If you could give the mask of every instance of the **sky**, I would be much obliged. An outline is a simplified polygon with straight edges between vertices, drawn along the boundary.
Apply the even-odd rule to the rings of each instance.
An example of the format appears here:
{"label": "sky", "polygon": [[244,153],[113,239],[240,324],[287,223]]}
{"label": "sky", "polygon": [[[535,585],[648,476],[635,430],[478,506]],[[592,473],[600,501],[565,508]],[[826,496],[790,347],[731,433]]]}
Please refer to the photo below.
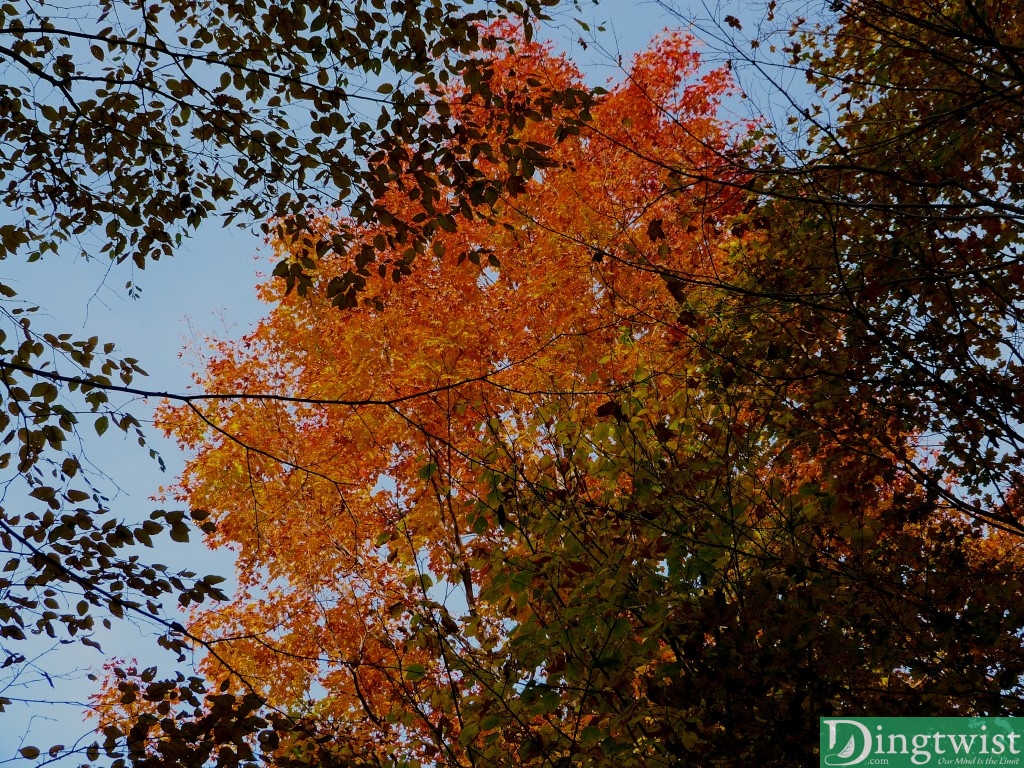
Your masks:
{"label": "sky", "polygon": [[[36,325],[115,342],[120,356],[135,356],[150,375],[137,385],[163,391],[184,391],[200,362],[205,337],[236,338],[248,331],[266,310],[255,298],[255,286],[271,266],[269,250],[254,231],[221,228],[210,220],[172,258],[148,264],[145,270],[101,260],[56,258],[33,264],[4,262],[4,279],[24,297],[44,307]],[[152,631],[136,629],[122,622],[100,638],[104,653],[72,645],[43,657],[48,672],[67,673],[71,679],[48,682],[41,676],[4,694],[42,701],[64,700],[72,703],[56,707],[40,703],[15,704],[8,714],[0,715],[0,764],[19,761],[15,752],[27,743],[45,748],[54,742],[69,745],[81,737],[91,742],[80,705],[94,685],[85,674],[98,671],[107,656],[139,656],[145,667],[152,654]],[[587,2],[573,15],[584,20],[593,30],[589,35],[568,18],[552,33],[594,85],[618,76],[617,56],[626,62],[664,27],[678,27],[678,19],[656,4],[629,0],[605,0],[596,7]],[[140,521],[161,504],[152,500],[183,468],[183,457],[174,445],[151,432],[150,439],[167,464],[165,473],[133,441],[109,433],[102,439],[90,440],[85,452],[110,477],[115,493],[111,508],[119,515]],[[152,559],[203,573],[229,574],[232,564],[229,552],[212,553],[197,543],[157,547]],[[123,285],[129,280],[142,289],[140,298],[129,298]],[[147,414],[155,402],[135,407],[139,415]],[[608,31],[593,32],[602,21]],[[713,15],[720,18],[726,11],[715,9]],[[578,40],[579,36],[589,41],[585,49]],[[709,14],[703,6],[694,13]]]}

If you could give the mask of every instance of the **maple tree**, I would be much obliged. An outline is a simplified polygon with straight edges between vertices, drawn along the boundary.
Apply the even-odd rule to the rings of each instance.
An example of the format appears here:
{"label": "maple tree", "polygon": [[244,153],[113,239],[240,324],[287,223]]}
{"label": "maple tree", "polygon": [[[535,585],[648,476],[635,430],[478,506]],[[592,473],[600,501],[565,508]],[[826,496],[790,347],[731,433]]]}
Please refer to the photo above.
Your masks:
{"label": "maple tree", "polygon": [[[215,647],[198,678],[157,679],[155,670],[115,670],[102,696],[107,754],[145,766],[262,761],[279,765],[656,765],[682,763],[788,765],[813,761],[819,715],[1016,713],[1020,702],[1022,602],[1016,496],[1008,492],[1000,509],[963,507],[973,482],[948,460],[954,445],[932,443],[936,424],[909,406],[943,402],[900,385],[885,346],[837,304],[832,244],[879,233],[865,215],[830,240],[814,236],[835,199],[786,193],[787,173],[758,174],[748,163],[773,151],[756,126],[725,125],[715,113],[731,82],[725,70],[702,72],[691,39],[674,34],[637,58],[627,80],[597,101],[580,135],[558,135],[559,121],[523,124],[516,145],[551,151],[552,165],[535,174],[528,159],[480,154],[476,167],[502,184],[514,173],[527,179],[519,196],[497,199],[491,221],[444,213],[414,280],[373,264],[372,254],[405,248],[370,223],[352,229],[357,241],[344,252],[315,250],[336,224],[326,216],[303,233],[277,241],[282,253],[318,253],[307,298],[275,282],[262,289],[273,309],[257,330],[237,344],[219,343],[201,379],[204,389],[241,395],[165,409],[163,422],[195,455],[180,483],[181,498],[216,521],[211,543],[238,550],[240,589],[228,604],[196,611],[190,631]],[[493,90],[519,81],[572,90],[579,74],[538,45],[524,44],[494,65]],[[855,300],[898,344],[922,317],[860,285]],[[382,198],[414,219],[423,209],[398,181]],[[469,97],[456,111],[486,126],[488,103]],[[358,286],[356,307],[331,312],[339,284]],[[882,282],[884,265],[863,257],[854,268]],[[900,278],[886,288],[911,291]]]}
{"label": "maple tree", "polygon": [[[0,224],[0,258],[55,259],[76,255],[132,263],[138,268],[169,255],[205,220],[247,226],[275,215],[279,226],[300,233],[310,208],[344,207],[353,224],[388,220],[390,237],[419,253],[435,228],[449,224],[431,209],[438,200],[453,201],[465,215],[485,213],[499,181],[476,172],[471,161],[478,151],[501,152],[510,133],[489,125],[485,148],[480,127],[451,118],[447,82],[457,78],[510,129],[559,105],[568,126],[578,121],[590,98],[585,89],[560,94],[532,86],[496,100],[490,90],[490,55],[499,38],[478,34],[482,23],[493,17],[514,17],[529,31],[554,2],[503,0],[480,9],[472,3],[410,2],[146,2],[48,3],[28,1],[0,5],[0,193],[6,212]],[[95,625],[133,612],[167,630],[160,643],[181,649],[181,628],[159,608],[166,595],[187,603],[218,596],[217,579],[167,571],[131,550],[161,532],[179,542],[204,521],[184,512],[159,510],[143,520],[124,520],[111,512],[102,479],[79,447],[79,430],[123,432],[146,447],[141,414],[129,398],[138,392],[142,363],[117,353],[112,342],[49,328],[6,280],[0,281],[0,461],[7,498],[0,512],[0,550],[5,556],[0,583],[0,667],[15,680],[26,661],[25,643],[35,636],[92,643]],[[415,194],[426,214],[414,221],[391,217],[380,193],[392,185],[399,165],[407,194]],[[301,292],[309,285],[310,254],[295,252],[276,271]],[[313,251],[347,247],[341,223]],[[548,162],[534,147],[514,150],[535,168]],[[352,301],[352,289],[335,291],[336,305]],[[395,267],[409,271],[404,252]]]}

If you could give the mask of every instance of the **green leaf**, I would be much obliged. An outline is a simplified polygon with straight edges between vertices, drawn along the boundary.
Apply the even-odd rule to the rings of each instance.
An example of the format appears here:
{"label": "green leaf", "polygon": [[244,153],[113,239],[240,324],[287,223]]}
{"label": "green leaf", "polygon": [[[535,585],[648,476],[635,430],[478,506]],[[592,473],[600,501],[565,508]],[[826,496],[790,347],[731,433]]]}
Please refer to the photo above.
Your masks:
{"label": "green leaf", "polygon": [[405,665],[403,672],[405,679],[411,682],[417,682],[421,680],[425,677],[426,671],[424,665],[420,663],[413,663]]}

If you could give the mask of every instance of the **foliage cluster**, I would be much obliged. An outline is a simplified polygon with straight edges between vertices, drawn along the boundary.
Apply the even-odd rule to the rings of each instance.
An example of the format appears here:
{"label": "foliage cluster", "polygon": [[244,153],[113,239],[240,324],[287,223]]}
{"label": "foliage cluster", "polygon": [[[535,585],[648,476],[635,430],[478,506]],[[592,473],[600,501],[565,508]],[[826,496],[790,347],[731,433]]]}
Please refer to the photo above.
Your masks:
{"label": "foliage cluster", "polygon": [[[510,153],[537,168],[545,159],[511,141],[518,124],[561,107],[570,130],[589,100],[586,91],[552,91],[539,84],[497,94],[489,87],[492,53],[502,44],[496,27],[481,36],[482,25],[495,16],[518,20],[528,34],[550,1],[500,0],[483,9],[471,3],[363,1],[277,2],[24,2],[0,4],[0,198],[6,211],[0,223],[0,259],[107,258],[139,268],[172,252],[190,232],[212,217],[249,226],[273,218],[280,235],[305,231],[308,211],[344,206],[353,223],[387,220],[397,256],[380,267],[401,275],[435,229],[449,225],[448,204],[470,216],[501,191],[472,164],[477,155]],[[146,447],[140,412],[130,398],[164,393],[139,388],[140,361],[118,356],[112,343],[49,329],[6,278],[0,281],[0,479],[7,494],[0,510],[0,666],[11,683],[28,662],[27,635],[94,645],[93,629],[127,613],[167,630],[160,644],[181,651],[186,632],[159,607],[168,598],[187,606],[217,596],[220,578],[170,572],[132,550],[162,533],[182,542],[192,527],[211,528],[201,515],[159,510],[140,522],[112,514],[102,475],[82,452],[81,432],[122,432]],[[275,271],[301,292],[311,284],[306,272],[314,254],[349,243],[340,222],[329,239],[283,261]],[[486,141],[480,127],[451,118],[452,81],[493,108]],[[419,200],[425,213],[414,221],[396,218],[381,201],[402,167],[405,193]],[[335,306],[351,303],[361,278],[341,274],[332,294]],[[0,692],[0,712],[10,699]]]}

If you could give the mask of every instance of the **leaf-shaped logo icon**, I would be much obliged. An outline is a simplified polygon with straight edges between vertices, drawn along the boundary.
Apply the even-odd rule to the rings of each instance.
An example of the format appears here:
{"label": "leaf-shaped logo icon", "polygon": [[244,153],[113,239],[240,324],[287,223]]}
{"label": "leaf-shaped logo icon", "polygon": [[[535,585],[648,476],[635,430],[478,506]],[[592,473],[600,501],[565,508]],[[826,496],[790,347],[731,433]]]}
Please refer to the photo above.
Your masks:
{"label": "leaf-shaped logo icon", "polygon": [[842,758],[847,758],[851,756],[854,752],[855,748],[855,737],[851,736],[847,744],[836,756]]}

